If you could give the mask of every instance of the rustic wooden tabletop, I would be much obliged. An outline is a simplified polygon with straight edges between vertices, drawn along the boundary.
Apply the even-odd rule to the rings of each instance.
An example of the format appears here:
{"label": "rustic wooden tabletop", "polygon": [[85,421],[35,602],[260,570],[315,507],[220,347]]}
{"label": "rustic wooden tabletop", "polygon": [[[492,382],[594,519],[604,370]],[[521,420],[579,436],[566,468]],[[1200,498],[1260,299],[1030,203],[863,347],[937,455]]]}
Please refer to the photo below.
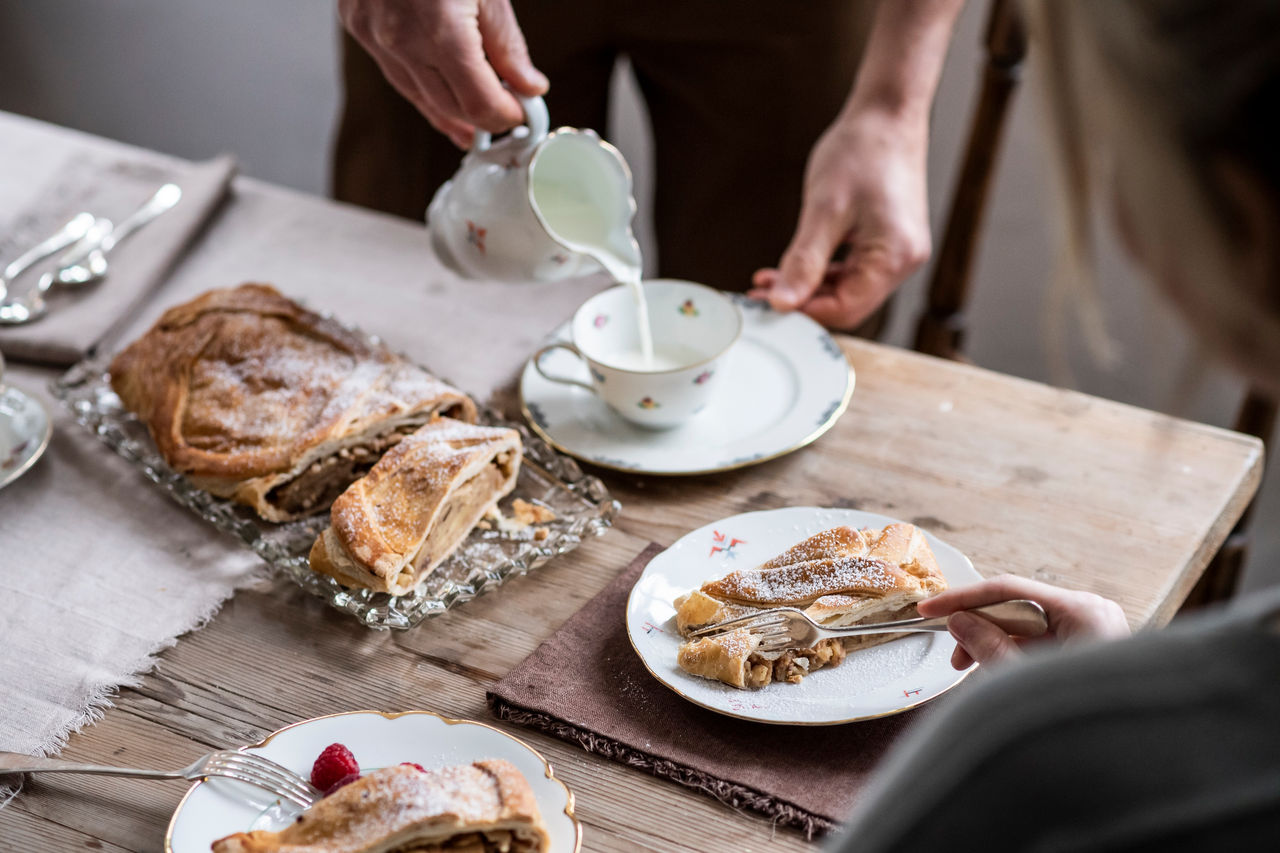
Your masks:
{"label": "rustic wooden tabletop", "polygon": [[[1260,443],[1237,434],[872,343],[841,340],[859,378],[850,408],[830,433],[800,452],[751,468],[695,478],[653,478],[601,473],[624,506],[616,528],[530,574],[407,632],[372,632],[284,581],[236,595],[207,626],[179,639],[137,687],[125,689],[103,719],[72,737],[62,756],[97,763],[165,767],[185,762],[211,748],[244,744],[300,719],[353,709],[427,709],[449,716],[489,721],[484,691],[537,647],[651,541],[668,544],[690,529],[733,513],[793,505],[848,506],[890,515],[925,526],[968,554],[984,575],[1010,572],[1098,592],[1122,603],[1134,627],[1161,625],[1172,616],[1258,485],[1262,459]],[[587,851],[727,851],[813,849],[804,838],[679,786],[591,755],[563,742],[500,724],[544,753],[574,792]],[[9,849],[155,850],[161,847],[166,824],[186,786],[121,779],[54,775],[30,778],[22,795],[0,812],[0,835]]]}

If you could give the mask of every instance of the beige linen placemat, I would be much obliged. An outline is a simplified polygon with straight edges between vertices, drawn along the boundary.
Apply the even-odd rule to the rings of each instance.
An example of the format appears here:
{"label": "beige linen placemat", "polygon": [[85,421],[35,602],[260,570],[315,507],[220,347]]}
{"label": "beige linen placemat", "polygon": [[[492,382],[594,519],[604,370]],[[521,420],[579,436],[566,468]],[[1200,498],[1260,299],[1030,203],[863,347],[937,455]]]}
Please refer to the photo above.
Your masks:
{"label": "beige linen placemat", "polygon": [[628,594],[647,563],[664,549],[652,543],[614,581],[486,694],[492,711],[501,719],[531,727],[576,744],[586,750],[706,793],[731,807],[759,813],[812,835],[834,829],[851,811],[869,775],[891,743],[920,712],[837,726],[777,726],[729,718],[692,704],[652,678],[634,651],[626,634],[625,613]]}
{"label": "beige linen placemat", "polygon": [[[177,183],[183,195],[174,207],[119,244],[108,256],[108,274],[102,281],[81,287],[55,287],[48,296],[49,314],[23,326],[0,326],[0,349],[8,360],[66,367],[80,360],[115,326],[130,319],[157,290],[177,261],[224,199],[236,170],[235,159],[224,155],[198,164],[154,154],[123,156],[110,153],[81,151],[68,156],[45,186],[31,197],[29,204],[6,221],[0,231],[0,258],[6,263],[51,234],[82,210],[119,223],[145,202],[164,182]],[[34,288],[40,272],[50,268],[51,261],[31,269],[12,285],[13,296]]]}

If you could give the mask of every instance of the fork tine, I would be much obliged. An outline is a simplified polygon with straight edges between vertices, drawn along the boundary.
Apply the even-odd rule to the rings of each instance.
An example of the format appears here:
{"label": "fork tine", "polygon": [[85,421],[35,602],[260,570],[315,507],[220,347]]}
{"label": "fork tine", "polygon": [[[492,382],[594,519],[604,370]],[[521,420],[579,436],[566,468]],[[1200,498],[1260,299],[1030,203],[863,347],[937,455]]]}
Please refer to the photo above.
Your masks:
{"label": "fork tine", "polygon": [[270,764],[260,764],[252,760],[246,760],[242,757],[228,757],[211,762],[211,766],[219,767],[240,772],[250,773],[265,780],[272,780],[277,788],[313,800],[319,798],[319,792],[307,782],[288,770],[277,769]]}
{"label": "fork tine", "polygon": [[224,777],[262,789],[273,796],[307,808],[313,801],[304,797],[292,790],[281,790],[274,779],[262,777],[250,771],[235,769],[217,765],[213,765],[200,772],[199,777],[204,778]]}
{"label": "fork tine", "polygon": [[785,624],[787,620],[786,614],[749,614],[744,616],[722,621],[690,632],[690,637],[703,637],[716,636],[736,629],[745,627],[753,629],[762,628]]}
{"label": "fork tine", "polygon": [[319,798],[319,792],[312,786],[295,773],[275,763],[257,756],[236,752],[212,753],[208,758],[201,772],[225,771],[225,775],[238,773],[270,785],[271,792],[289,796],[293,799],[308,804]]}
{"label": "fork tine", "polygon": [[229,758],[241,760],[278,773],[288,779],[297,783],[304,791],[313,792],[319,792],[308,781],[290,769],[259,754],[235,750],[222,752]]}
{"label": "fork tine", "polygon": [[251,773],[260,778],[273,780],[279,788],[303,794],[310,793],[307,784],[295,774],[276,770],[267,765],[260,765],[254,762],[227,756],[220,756],[209,761],[205,768],[225,769],[240,772]]}
{"label": "fork tine", "polygon": [[262,775],[251,769],[229,767],[214,763],[200,772],[203,777],[219,776],[250,784],[262,789],[275,796],[306,808],[310,806],[317,798],[305,796],[291,788],[281,788],[278,778]]}

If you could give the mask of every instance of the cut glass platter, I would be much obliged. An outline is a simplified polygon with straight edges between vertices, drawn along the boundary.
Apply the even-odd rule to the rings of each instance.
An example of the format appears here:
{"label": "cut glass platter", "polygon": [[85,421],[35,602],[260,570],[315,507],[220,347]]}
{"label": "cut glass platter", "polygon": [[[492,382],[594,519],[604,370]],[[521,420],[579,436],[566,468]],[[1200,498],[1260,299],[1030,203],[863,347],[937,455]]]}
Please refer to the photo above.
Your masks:
{"label": "cut glass platter", "polygon": [[585,539],[608,530],[621,507],[598,478],[585,474],[574,460],[561,454],[521,424],[507,421],[491,410],[482,408],[480,422],[519,430],[524,444],[524,456],[516,488],[498,504],[504,516],[510,517],[510,505],[516,497],[551,509],[556,519],[518,531],[475,528],[457,551],[410,593],[397,596],[364,589],[346,589],[331,577],[311,571],[307,556],[318,533],[328,526],[328,513],[292,522],[273,523],[262,520],[251,509],[197,488],[165,463],[144,425],[124,407],[110,385],[108,371],[111,354],[87,358],[51,384],[51,390],[77,420],[121,456],[133,463],[154,484],[214,527],[237,538],[279,572],[338,609],[346,611],[373,629],[407,629],[540,566],[552,557],[573,550]]}

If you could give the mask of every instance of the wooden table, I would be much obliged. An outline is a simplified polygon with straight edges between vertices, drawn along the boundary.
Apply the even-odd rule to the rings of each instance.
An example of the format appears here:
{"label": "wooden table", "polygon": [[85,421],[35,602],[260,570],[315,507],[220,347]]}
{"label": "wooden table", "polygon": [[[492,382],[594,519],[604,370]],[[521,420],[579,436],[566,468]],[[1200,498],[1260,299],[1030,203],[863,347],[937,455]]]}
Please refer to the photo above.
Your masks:
{"label": "wooden table", "polygon": [[[105,718],[72,738],[62,756],[97,763],[168,767],[213,748],[256,741],[268,731],[303,718],[354,709],[428,709],[451,716],[487,720],[484,690],[530,653],[649,542],[670,543],[688,530],[728,514],[793,505],[853,507],[899,517],[927,527],[967,553],[983,574],[1010,572],[1099,592],[1121,602],[1135,628],[1161,625],[1171,617],[1255,490],[1261,473],[1261,443],[1237,434],[862,341],[841,340],[859,378],[850,409],[830,433],[802,452],[748,469],[684,480],[601,474],[625,507],[615,529],[519,580],[408,632],[373,632],[283,581],[235,596],[205,628],[180,639],[136,688],[125,689]],[[576,794],[586,850],[728,851],[813,849],[802,837],[675,785],[585,753],[565,743],[511,726],[512,731],[541,750]],[[21,797],[0,812],[0,846],[15,849],[155,850],[184,786],[106,778],[45,776],[31,779]],[[700,827],[696,847],[689,826]]]}

